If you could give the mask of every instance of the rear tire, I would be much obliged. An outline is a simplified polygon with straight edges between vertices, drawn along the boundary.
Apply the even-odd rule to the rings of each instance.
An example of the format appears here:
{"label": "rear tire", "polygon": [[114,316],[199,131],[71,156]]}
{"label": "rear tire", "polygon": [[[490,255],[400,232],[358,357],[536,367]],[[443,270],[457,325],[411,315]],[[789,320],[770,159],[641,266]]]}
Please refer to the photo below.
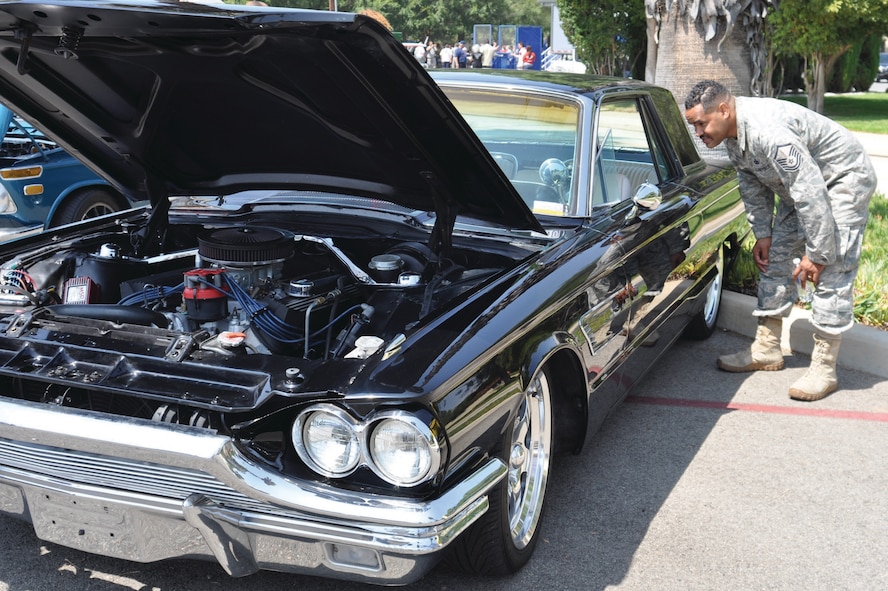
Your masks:
{"label": "rear tire", "polygon": [[70,196],[60,206],[48,227],[59,226],[116,212],[122,209],[120,201],[107,190],[99,189],[89,189]]}
{"label": "rear tire", "polygon": [[721,306],[724,278],[724,257],[722,252],[716,266],[716,275],[705,294],[705,302],[702,309],[689,323],[684,332],[684,336],[693,340],[704,340],[710,337],[715,330]]}
{"label": "rear tire", "polygon": [[530,382],[523,394],[523,398],[505,435],[502,456],[508,467],[508,477],[489,494],[489,510],[456,541],[453,556],[457,566],[470,573],[497,576],[513,573],[521,569],[531,557],[538,541],[553,446],[551,378],[548,368],[544,367]]}

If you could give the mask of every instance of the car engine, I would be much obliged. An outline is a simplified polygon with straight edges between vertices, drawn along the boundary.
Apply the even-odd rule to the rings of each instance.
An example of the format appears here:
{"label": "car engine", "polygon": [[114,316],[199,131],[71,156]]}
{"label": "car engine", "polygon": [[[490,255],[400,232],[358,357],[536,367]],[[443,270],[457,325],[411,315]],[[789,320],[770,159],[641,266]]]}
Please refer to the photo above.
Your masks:
{"label": "car engine", "polygon": [[356,371],[371,357],[399,344],[413,327],[527,254],[527,249],[504,242],[500,250],[454,249],[442,260],[423,242],[378,237],[305,235],[270,225],[170,225],[162,251],[138,256],[125,222],[122,230],[99,230],[66,238],[64,234],[21,249],[0,267],[0,389],[7,397],[221,430],[229,421],[261,412],[268,400],[283,395],[282,401],[324,398],[346,390]]}
{"label": "car engine", "polygon": [[[71,249],[33,263],[18,258],[3,268],[0,289],[0,304],[44,308],[55,315],[154,327],[194,335],[196,346],[225,354],[249,353],[290,355],[308,358],[367,356],[380,346],[392,316],[406,304],[415,320],[421,315],[432,255],[422,243],[405,244],[371,257],[364,268],[335,246],[332,239],[298,235],[278,228],[243,226],[207,230],[197,235],[197,248],[154,257],[136,258],[126,254],[126,245],[107,241],[87,250]],[[378,306],[387,311],[389,318],[375,323],[380,334],[369,334],[365,328],[372,323]],[[470,273],[474,283],[479,274]],[[447,282],[451,293],[455,284]]]}

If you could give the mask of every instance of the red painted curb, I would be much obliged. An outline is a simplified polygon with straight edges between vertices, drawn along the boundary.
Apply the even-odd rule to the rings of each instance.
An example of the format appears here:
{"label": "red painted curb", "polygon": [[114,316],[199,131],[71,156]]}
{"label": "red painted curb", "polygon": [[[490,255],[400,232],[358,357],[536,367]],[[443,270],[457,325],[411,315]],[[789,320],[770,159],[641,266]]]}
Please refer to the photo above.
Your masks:
{"label": "red painted curb", "polygon": [[627,402],[642,404],[724,410],[732,410],[801,416],[870,421],[875,422],[888,422],[888,413],[843,410],[769,405],[711,401],[712,400],[697,400],[639,396],[630,395],[626,398]]}

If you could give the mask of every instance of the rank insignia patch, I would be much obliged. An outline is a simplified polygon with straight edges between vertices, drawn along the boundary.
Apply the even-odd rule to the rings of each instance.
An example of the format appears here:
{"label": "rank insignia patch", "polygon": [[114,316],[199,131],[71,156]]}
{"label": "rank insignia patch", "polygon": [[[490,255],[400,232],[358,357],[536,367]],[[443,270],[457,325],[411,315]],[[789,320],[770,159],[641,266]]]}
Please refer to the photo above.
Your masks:
{"label": "rank insignia patch", "polygon": [[776,152],[775,161],[781,168],[788,172],[795,172],[800,168],[801,162],[801,158],[799,150],[791,144],[787,144],[778,147]]}

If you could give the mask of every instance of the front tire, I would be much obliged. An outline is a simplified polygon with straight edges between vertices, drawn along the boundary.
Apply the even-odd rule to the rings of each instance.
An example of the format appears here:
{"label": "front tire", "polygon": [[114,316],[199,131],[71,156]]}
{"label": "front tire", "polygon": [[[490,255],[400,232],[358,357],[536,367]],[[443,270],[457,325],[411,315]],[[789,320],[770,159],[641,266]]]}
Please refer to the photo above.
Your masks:
{"label": "front tire", "polygon": [[683,335],[692,340],[704,340],[710,337],[716,328],[718,317],[721,307],[724,279],[724,255],[720,254],[716,267],[716,275],[706,292],[704,305],[700,312],[691,319]]}
{"label": "front tire", "polygon": [[544,367],[532,379],[523,393],[523,397],[506,432],[503,444],[503,458],[509,468],[507,478],[490,493],[488,511],[455,542],[454,554],[458,566],[467,572],[498,576],[513,573],[521,569],[531,557],[538,541],[553,447],[551,382],[549,370]]}
{"label": "front tire", "polygon": [[59,226],[116,212],[122,209],[120,201],[107,190],[99,189],[90,189],[75,194],[67,198],[65,202],[61,205],[50,223],[49,227]]}

